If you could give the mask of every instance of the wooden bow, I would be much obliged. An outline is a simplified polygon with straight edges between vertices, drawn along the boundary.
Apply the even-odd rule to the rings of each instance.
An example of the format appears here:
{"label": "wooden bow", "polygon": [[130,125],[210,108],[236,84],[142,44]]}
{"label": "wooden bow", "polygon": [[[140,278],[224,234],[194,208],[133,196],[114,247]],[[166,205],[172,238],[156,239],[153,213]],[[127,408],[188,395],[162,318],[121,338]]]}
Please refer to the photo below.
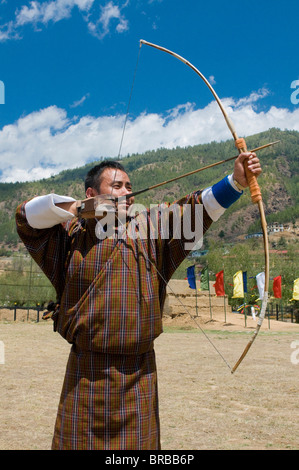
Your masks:
{"label": "wooden bow", "polygon": [[[246,355],[258,334],[264,319],[268,300],[269,276],[269,250],[268,241],[267,226],[264,209],[261,192],[255,175],[248,170],[248,163],[246,159],[244,166],[247,179],[251,195],[252,202],[258,205],[260,215],[264,244],[265,266],[265,278],[264,295],[262,301],[262,305],[257,326],[253,334],[240,357],[231,370],[231,373],[234,373]],[[239,153],[247,152],[247,147],[244,139],[238,137],[236,130],[232,121],[229,117],[220,99],[210,83],[198,69],[188,61],[181,56],[172,51],[158,45],[148,42],[144,40],[140,40],[140,47],[144,44],[169,54],[178,59],[191,68],[205,83],[210,90],[215,99],[218,104],[234,140]]]}

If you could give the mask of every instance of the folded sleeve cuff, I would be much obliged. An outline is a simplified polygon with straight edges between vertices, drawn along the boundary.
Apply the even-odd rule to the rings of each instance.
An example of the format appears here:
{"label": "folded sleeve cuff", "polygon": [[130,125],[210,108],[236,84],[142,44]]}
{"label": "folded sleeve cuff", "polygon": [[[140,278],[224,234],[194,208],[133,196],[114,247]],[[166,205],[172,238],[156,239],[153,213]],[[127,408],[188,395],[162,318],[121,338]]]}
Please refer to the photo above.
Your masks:
{"label": "folded sleeve cuff", "polygon": [[60,208],[55,205],[56,203],[73,202],[76,200],[72,198],[67,196],[62,196],[54,194],[48,194],[48,195],[36,197],[26,203],[25,207],[26,217],[29,224],[32,228],[39,229],[50,228],[57,224],[65,222],[75,216],[72,213]]}
{"label": "folded sleeve cuff", "polygon": [[217,221],[227,208],[239,199],[243,192],[238,189],[233,182],[233,176],[231,175],[226,177],[211,187],[205,189],[202,194],[202,200],[206,210],[208,214],[213,221]]}

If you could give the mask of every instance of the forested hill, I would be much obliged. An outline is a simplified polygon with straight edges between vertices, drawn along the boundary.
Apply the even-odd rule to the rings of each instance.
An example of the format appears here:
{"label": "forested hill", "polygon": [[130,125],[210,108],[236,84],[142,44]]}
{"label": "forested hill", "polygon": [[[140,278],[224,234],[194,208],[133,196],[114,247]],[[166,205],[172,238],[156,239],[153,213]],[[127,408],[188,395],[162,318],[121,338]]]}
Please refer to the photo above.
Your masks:
{"label": "forested hill", "polygon": [[[299,171],[298,166],[299,144],[299,132],[273,129],[245,139],[249,149],[280,139],[279,144],[259,152],[263,173],[259,180],[264,202],[268,222],[289,223],[299,219]],[[134,190],[144,188],[237,154],[232,139],[222,143],[213,143],[169,150],[163,149],[124,157],[121,162],[130,175]],[[0,245],[2,251],[11,249],[17,245],[18,239],[15,228],[14,215],[17,204],[33,196],[54,192],[58,194],[70,195],[79,199],[84,198],[84,178],[87,171],[97,162],[93,162],[83,167],[64,171],[50,178],[33,182],[19,183],[0,183]],[[209,186],[233,171],[233,161],[165,185],[155,191],[151,191],[139,196],[135,201],[147,206],[152,203],[175,200],[195,189]],[[239,235],[260,231],[258,209],[251,204],[249,195],[247,191],[225,214],[213,227],[209,236],[217,236],[221,230],[225,241],[234,241]]]}

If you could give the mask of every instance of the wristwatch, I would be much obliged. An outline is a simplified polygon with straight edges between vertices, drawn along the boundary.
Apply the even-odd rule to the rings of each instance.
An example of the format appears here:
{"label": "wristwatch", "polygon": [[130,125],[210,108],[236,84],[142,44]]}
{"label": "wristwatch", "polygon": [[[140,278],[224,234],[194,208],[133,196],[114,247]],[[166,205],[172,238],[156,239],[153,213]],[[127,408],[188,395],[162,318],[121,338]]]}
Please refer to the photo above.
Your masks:
{"label": "wristwatch", "polygon": [[233,181],[235,185],[238,189],[242,191],[246,189],[247,188],[243,187],[239,182],[237,182],[234,178]]}

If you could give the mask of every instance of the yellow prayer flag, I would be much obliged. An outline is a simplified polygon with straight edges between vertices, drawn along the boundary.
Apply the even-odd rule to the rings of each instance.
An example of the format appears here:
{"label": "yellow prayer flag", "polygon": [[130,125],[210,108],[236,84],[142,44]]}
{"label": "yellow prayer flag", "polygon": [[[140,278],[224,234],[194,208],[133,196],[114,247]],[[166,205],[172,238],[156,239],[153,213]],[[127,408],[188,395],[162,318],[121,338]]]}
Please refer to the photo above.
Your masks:
{"label": "yellow prayer flag", "polygon": [[293,298],[290,300],[299,300],[299,278],[294,281],[293,292]]}
{"label": "yellow prayer flag", "polygon": [[233,298],[244,298],[244,294],[243,277],[243,271],[238,271],[238,272],[234,274],[233,279],[234,286],[232,299]]}

